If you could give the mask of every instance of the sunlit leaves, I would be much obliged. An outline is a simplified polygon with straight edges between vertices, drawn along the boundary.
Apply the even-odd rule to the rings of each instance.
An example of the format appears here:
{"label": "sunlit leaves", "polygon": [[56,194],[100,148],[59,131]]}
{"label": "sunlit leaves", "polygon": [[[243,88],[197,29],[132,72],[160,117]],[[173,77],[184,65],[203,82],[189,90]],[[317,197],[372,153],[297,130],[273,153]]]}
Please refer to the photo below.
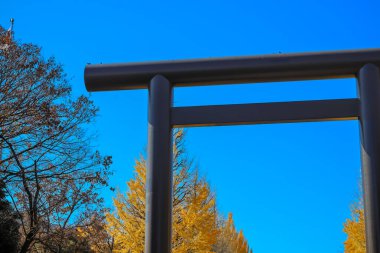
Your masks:
{"label": "sunlit leaves", "polygon": [[345,253],[365,253],[366,251],[365,225],[364,214],[364,209],[361,207],[355,207],[352,211],[352,217],[345,222],[344,227],[344,231],[347,235],[347,239],[344,243]]}
{"label": "sunlit leaves", "polygon": [[[249,253],[249,248],[246,240],[241,232],[237,232],[233,223],[231,214],[226,222],[219,217],[216,206],[215,194],[211,190],[209,185],[205,179],[199,176],[197,169],[192,167],[190,162],[186,157],[186,153],[184,147],[184,134],[183,130],[175,131],[173,154],[174,158],[173,165],[174,176],[173,181],[172,253],[210,253],[214,252],[219,253]],[[133,178],[127,182],[128,190],[126,194],[118,192],[114,202],[115,212],[107,214],[108,228],[109,232],[114,236],[115,242],[115,252],[121,252],[140,253],[144,251],[145,217],[145,198],[146,160],[142,155],[135,163],[135,174]]]}

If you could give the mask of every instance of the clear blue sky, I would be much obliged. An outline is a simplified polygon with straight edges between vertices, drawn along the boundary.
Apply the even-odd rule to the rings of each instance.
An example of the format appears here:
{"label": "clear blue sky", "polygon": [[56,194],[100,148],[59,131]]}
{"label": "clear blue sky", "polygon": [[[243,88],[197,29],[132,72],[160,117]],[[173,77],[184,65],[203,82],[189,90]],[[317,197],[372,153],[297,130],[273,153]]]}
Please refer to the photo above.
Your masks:
{"label": "clear blue sky", "polygon": [[[86,93],[83,81],[83,69],[86,63],[104,63],[193,58],[233,56],[380,47],[380,25],[379,12],[380,2],[376,0],[353,1],[349,0],[275,1],[208,1],[204,0],[182,1],[96,1],[19,1],[1,0],[0,24],[8,28],[9,18],[14,17],[16,39],[41,45],[45,56],[55,56],[64,66],[76,94]],[[237,227],[243,230],[256,253],[288,252],[293,253],[332,253],[343,252],[342,244],[345,239],[341,225],[350,214],[349,206],[357,197],[360,169],[358,124],[354,121],[313,123],[204,128],[188,129],[187,148],[217,193],[219,207],[224,213],[233,212]],[[95,128],[99,135],[97,142],[101,151],[113,155],[115,174],[111,183],[124,191],[126,182],[132,175],[134,160],[144,149],[147,139],[147,91],[139,91],[95,93],[90,95],[101,111]],[[175,89],[175,105],[196,105],[356,97],[355,80],[336,80],[189,88]],[[109,204],[113,192],[104,192]]]}

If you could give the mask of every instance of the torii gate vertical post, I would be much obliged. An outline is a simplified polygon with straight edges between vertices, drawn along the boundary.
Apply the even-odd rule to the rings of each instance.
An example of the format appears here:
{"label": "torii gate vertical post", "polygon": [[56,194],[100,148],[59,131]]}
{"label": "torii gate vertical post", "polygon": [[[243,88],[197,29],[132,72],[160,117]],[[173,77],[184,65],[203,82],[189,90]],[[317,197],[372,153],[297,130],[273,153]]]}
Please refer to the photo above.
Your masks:
{"label": "torii gate vertical post", "polygon": [[360,102],[360,117],[359,115],[361,130],[361,149],[362,171],[362,175],[364,195],[365,216],[367,247],[367,253],[380,253],[380,73],[378,67],[372,64],[367,64],[360,69],[358,75],[358,79]]}
{"label": "torii gate vertical post", "polygon": [[[361,150],[367,247],[367,253],[380,253],[380,69],[380,49],[361,50],[280,55],[272,55],[248,57],[138,63],[93,65],[85,66],[85,82],[88,91],[126,90],[131,89],[149,89],[148,159],[146,189],[146,220],[145,253],[171,253],[172,184],[172,127],[179,127],[277,123],[340,120],[359,120],[361,133]],[[263,103],[232,105],[172,107],[172,86],[195,86],[200,85],[269,82],[326,79],[334,78],[357,78],[358,82],[359,98]]]}
{"label": "torii gate vertical post", "polygon": [[172,87],[169,81],[164,77],[160,75],[156,75],[151,81],[149,85],[148,128],[148,155],[146,181],[146,210],[145,253],[171,253],[171,248],[172,193],[172,130],[170,118],[172,103]]}

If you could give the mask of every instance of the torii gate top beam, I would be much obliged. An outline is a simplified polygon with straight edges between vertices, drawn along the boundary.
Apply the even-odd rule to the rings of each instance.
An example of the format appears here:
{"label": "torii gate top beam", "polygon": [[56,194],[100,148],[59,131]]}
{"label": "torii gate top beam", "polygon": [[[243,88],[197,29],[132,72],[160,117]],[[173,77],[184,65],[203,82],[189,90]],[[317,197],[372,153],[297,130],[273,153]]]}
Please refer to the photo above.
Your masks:
{"label": "torii gate top beam", "polygon": [[174,86],[192,86],[218,84],[247,83],[285,81],[342,78],[346,78],[355,77],[361,67],[368,63],[370,63],[380,66],[380,49],[361,50],[294,54],[278,54],[248,57],[220,58],[153,62],[141,63],[101,64],[87,65],[85,69],[85,83],[88,91],[105,91],[116,90],[147,89],[150,81],[156,74],[160,74],[169,79]]}

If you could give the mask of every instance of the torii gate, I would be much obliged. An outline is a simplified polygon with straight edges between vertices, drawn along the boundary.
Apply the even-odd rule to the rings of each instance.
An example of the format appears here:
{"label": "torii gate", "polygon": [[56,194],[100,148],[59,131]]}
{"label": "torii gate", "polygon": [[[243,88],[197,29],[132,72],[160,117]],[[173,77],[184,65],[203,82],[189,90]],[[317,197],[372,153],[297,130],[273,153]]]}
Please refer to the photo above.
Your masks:
{"label": "torii gate", "polygon": [[[208,126],[319,121],[338,120],[359,120],[361,136],[361,153],[367,247],[367,253],[380,253],[380,68],[380,49],[296,54],[271,55],[248,57],[138,63],[87,65],[85,69],[85,83],[88,91],[128,90],[133,89],[149,89],[148,163],[147,168],[145,253],[171,253],[172,183],[172,128],[194,126]],[[172,89],[176,86],[190,86],[222,84],[268,82],[341,78],[353,78],[357,78],[359,98],[288,102],[260,103],[232,105],[173,107]]]}

